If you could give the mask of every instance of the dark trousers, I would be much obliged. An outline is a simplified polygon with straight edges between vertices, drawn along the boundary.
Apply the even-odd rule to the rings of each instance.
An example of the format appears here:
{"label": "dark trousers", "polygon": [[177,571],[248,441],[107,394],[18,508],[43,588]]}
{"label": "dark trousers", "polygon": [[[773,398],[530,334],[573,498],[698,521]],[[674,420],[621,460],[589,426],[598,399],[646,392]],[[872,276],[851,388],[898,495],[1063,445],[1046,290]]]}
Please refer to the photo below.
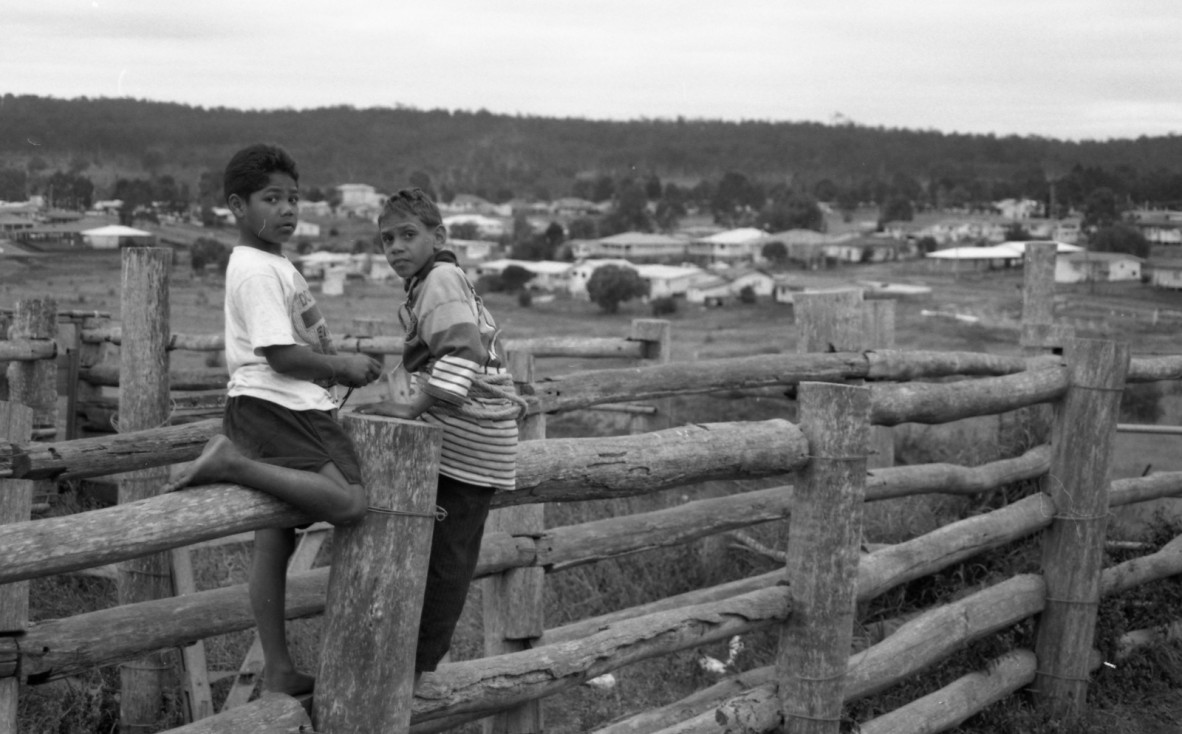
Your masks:
{"label": "dark trousers", "polygon": [[447,512],[445,519],[437,521],[433,531],[425,593],[419,628],[415,667],[416,673],[433,671],[449,649],[454,631],[462,612],[478,558],[485,524],[494,492],[493,488],[474,485],[439,475],[436,504]]}

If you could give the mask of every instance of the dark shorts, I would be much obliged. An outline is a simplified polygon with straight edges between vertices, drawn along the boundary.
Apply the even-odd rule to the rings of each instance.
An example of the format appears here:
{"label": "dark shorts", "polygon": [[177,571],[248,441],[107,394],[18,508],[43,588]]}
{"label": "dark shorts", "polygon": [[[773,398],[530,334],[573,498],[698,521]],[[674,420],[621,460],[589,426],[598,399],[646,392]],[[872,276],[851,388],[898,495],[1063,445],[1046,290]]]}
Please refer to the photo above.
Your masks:
{"label": "dark shorts", "polygon": [[227,398],[223,419],[223,432],[245,455],[268,463],[306,471],[318,472],[327,464],[333,463],[350,484],[362,484],[360,462],[352,443],[331,412],[317,410],[295,411],[266,400],[245,396]]}

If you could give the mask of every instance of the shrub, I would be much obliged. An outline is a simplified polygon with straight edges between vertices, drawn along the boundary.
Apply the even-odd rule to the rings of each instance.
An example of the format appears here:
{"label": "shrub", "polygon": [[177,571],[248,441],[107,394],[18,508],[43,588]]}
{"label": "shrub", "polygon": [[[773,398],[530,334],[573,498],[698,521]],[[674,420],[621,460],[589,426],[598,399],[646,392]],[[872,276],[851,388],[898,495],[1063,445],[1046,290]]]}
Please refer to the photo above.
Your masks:
{"label": "shrub", "polygon": [[518,292],[517,298],[517,302],[520,307],[529,308],[532,304],[533,297],[531,292],[527,289],[523,289]]}
{"label": "shrub", "polygon": [[593,272],[586,285],[590,299],[608,313],[618,312],[619,303],[638,298],[648,295],[648,285],[634,268],[614,265],[602,265]]}
{"label": "shrub", "polygon": [[652,314],[655,316],[671,315],[677,312],[678,308],[677,300],[669,295],[651,300],[651,306]]}

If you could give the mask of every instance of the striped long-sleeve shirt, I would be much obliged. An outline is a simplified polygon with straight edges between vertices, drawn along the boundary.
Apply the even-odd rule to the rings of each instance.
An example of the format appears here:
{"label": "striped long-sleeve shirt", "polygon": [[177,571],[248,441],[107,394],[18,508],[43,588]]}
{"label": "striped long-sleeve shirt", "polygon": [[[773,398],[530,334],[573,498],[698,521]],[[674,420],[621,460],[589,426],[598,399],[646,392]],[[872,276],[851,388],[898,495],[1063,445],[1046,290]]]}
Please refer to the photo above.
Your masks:
{"label": "striped long-sleeve shirt", "polygon": [[400,313],[406,332],[403,366],[418,379],[418,386],[440,402],[421,416],[425,422],[443,427],[443,440],[440,473],[467,483],[509,491],[515,488],[518,429],[515,418],[475,418],[470,410],[459,412],[453,409],[466,403],[479,403],[485,399],[469,395],[472,383],[483,376],[505,374],[497,341],[497,327],[460,268],[447,257],[441,257],[407,282],[407,302]]}

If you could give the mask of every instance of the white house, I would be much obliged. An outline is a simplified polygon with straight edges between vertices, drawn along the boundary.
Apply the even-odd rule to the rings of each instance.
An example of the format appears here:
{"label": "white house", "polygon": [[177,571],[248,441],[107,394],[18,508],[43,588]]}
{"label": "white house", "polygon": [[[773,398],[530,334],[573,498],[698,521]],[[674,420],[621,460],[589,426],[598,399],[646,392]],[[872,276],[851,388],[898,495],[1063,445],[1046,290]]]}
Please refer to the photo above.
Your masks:
{"label": "white house", "polygon": [[458,225],[468,225],[473,226],[479,236],[495,240],[502,237],[506,234],[505,220],[480,214],[458,214],[443,217],[443,223],[449,230]]}
{"label": "white house", "polygon": [[1167,259],[1154,259],[1148,264],[1150,285],[1178,290],[1182,290],[1182,258],[1171,258]]}
{"label": "white house", "polygon": [[606,258],[620,258],[635,262],[680,261],[686,258],[688,240],[667,235],[631,231],[592,241],[583,241],[579,250],[587,256]]}
{"label": "white house", "polygon": [[691,260],[707,264],[719,262],[730,263],[754,260],[755,251],[760,247],[766,236],[765,232],[756,228],[739,228],[692,240],[687,244],[687,254]]}
{"label": "white house", "polygon": [[1135,281],[1140,281],[1143,259],[1126,253],[1098,252],[1088,252],[1084,251],[1057,255],[1055,262],[1055,282],[1060,283]]}
{"label": "white house", "polygon": [[488,275],[501,275],[505,269],[511,266],[518,266],[532,273],[534,277],[529,281],[528,286],[533,289],[555,292],[569,289],[569,273],[572,267],[571,263],[554,261],[533,261],[509,259],[499,259],[480,263],[475,266],[475,272],[477,277]]}
{"label": "white house", "polygon": [[676,297],[686,297],[689,289],[697,282],[715,277],[696,266],[652,264],[643,264],[635,266],[642,279],[649,284],[649,298]]}
{"label": "white house", "polygon": [[772,275],[761,270],[749,269],[718,270],[710,279],[700,280],[691,285],[686,294],[687,301],[694,303],[703,303],[707,305],[722,305],[728,298],[737,298],[745,288],[749,287],[755,296],[770,297],[775,292],[776,282]]}
{"label": "white house", "polygon": [[605,265],[612,265],[634,269],[639,271],[637,266],[627,260],[619,259],[588,259],[581,260],[570,266],[567,276],[567,289],[572,297],[585,299],[589,298],[586,285],[591,276],[596,269]]}

